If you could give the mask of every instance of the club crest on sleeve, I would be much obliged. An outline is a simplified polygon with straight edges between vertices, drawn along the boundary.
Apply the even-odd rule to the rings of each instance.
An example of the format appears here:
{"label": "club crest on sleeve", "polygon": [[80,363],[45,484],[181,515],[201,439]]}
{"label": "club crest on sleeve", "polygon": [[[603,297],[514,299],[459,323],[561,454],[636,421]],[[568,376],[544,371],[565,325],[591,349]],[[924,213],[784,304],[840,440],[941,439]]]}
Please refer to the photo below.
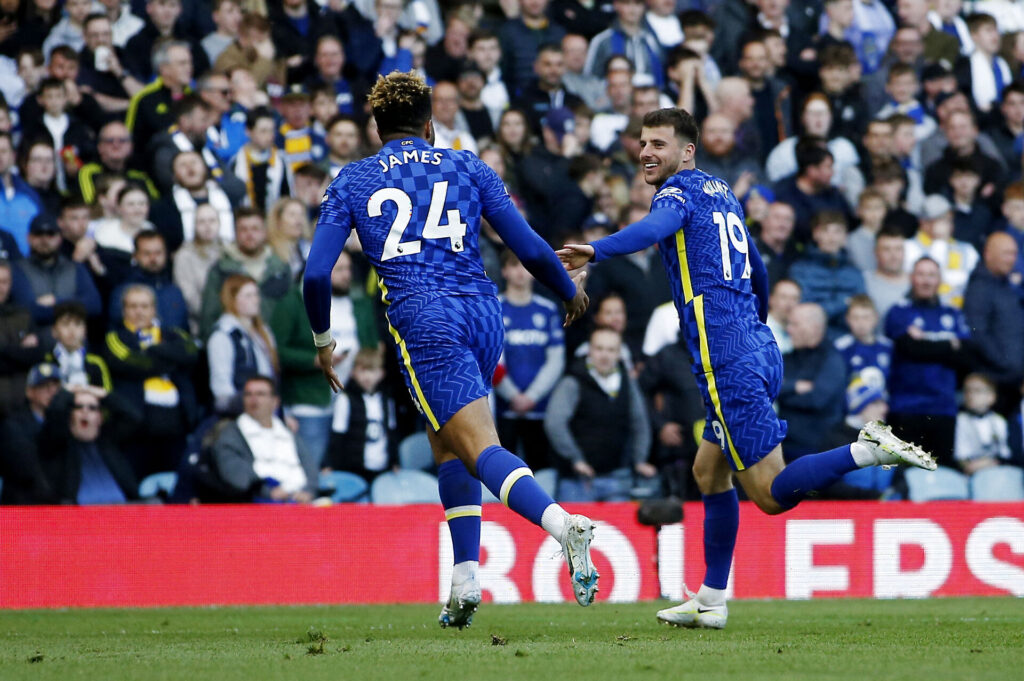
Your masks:
{"label": "club crest on sleeve", "polygon": [[655,199],[667,199],[669,198],[678,200],[681,203],[685,204],[686,201],[683,195],[683,190],[678,187],[670,186],[662,189],[656,194]]}

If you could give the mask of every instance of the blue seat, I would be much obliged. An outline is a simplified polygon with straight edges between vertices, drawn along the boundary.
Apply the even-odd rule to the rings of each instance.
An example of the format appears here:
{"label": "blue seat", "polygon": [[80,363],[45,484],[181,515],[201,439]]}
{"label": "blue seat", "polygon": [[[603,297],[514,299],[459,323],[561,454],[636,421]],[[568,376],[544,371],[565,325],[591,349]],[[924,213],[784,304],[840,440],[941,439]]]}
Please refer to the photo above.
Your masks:
{"label": "blue seat", "polygon": [[935,471],[928,471],[918,468],[909,468],[905,473],[909,499],[915,502],[921,502],[937,500],[965,500],[969,498],[969,486],[967,476],[951,468],[941,466]]}
{"label": "blue seat", "polygon": [[140,483],[138,491],[139,497],[144,500],[161,498],[165,500],[170,498],[173,494],[178,480],[178,475],[174,472],[160,472],[149,475]]}
{"label": "blue seat", "polygon": [[402,440],[398,447],[400,467],[409,470],[427,470],[433,467],[434,463],[433,453],[426,432],[421,432],[409,436]]}
{"label": "blue seat", "polygon": [[976,501],[1003,502],[1024,500],[1024,470],[1018,467],[1001,465],[980,470],[973,474],[970,479],[971,499]]}
{"label": "blue seat", "polygon": [[411,470],[401,470],[385,473],[375,478],[371,487],[371,496],[373,503],[394,505],[420,503],[439,503],[439,496],[437,486],[437,478],[423,471]]}
{"label": "blue seat", "polygon": [[337,471],[320,473],[318,483],[322,494],[331,498],[333,503],[359,502],[366,503],[368,494],[369,486],[363,478],[351,472]]}

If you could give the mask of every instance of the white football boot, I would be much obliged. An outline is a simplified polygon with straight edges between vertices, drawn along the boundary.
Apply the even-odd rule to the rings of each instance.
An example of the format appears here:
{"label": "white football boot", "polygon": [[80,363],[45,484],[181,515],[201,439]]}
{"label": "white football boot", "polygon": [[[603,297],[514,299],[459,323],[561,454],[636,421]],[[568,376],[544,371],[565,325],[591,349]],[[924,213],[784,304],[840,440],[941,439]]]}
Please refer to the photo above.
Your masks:
{"label": "white football boot", "polygon": [[580,605],[586,607],[592,603],[598,588],[599,575],[592,563],[590,553],[590,546],[593,536],[594,525],[590,519],[581,515],[571,515],[566,518],[565,525],[560,542],[563,554],[567,562],[573,594]]}
{"label": "white football boot", "polygon": [[873,421],[866,424],[859,433],[858,442],[869,449],[874,455],[879,465],[888,466],[902,464],[912,465],[927,470],[934,471],[937,467],[937,463],[933,457],[918,446],[904,441],[892,433],[891,427],[878,421]]}
{"label": "white football boot", "polygon": [[449,600],[443,607],[438,619],[441,628],[454,627],[461,629],[471,625],[473,615],[477,610],[482,598],[480,586],[475,577],[458,584],[453,583]]}
{"label": "white football boot", "polygon": [[727,625],[728,611],[726,604],[710,606],[702,603],[699,599],[699,595],[690,591],[684,587],[688,600],[680,605],[657,612],[657,619],[663,623],[678,627],[723,629]]}

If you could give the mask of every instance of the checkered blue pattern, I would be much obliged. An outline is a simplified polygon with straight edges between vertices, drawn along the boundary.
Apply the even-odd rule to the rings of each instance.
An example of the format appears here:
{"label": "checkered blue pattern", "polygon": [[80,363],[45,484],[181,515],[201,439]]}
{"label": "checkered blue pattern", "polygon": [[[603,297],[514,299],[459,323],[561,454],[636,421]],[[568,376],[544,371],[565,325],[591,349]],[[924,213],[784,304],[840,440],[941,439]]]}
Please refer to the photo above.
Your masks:
{"label": "checkered blue pattern", "polygon": [[[320,225],[354,226],[366,255],[374,265],[386,288],[391,302],[425,291],[456,294],[496,294],[496,287],[486,276],[479,250],[480,217],[505,209],[511,202],[500,178],[471,152],[437,149],[418,137],[390,141],[375,155],[345,166],[328,188],[321,210]],[[368,207],[371,196],[383,188],[398,188],[408,196],[411,206],[408,224],[401,234],[401,242],[420,241],[420,252],[383,259],[385,243],[397,220],[404,219],[397,202],[388,199],[381,204],[381,216],[371,218]],[[439,223],[446,226],[455,218],[466,224],[466,235],[457,241],[457,248],[449,238],[423,238],[435,186],[438,182],[448,182],[447,192]]]}
{"label": "checkered blue pattern", "polygon": [[413,382],[414,378],[439,428],[464,406],[490,393],[493,375],[503,349],[504,333],[500,304],[494,296],[440,296],[421,294],[408,297],[390,306],[387,312],[388,320],[404,343],[411,372],[399,347],[399,362],[414,403],[424,410]]}
{"label": "checkered blue pattern", "polygon": [[783,363],[776,343],[763,346],[750,354],[715,369],[714,375],[724,428],[711,400],[707,374],[697,373],[697,382],[702,394],[706,408],[706,421],[703,438],[720,444],[725,452],[729,452],[729,444],[725,439],[726,431],[741,463],[742,469],[728,453],[725,457],[736,471],[748,468],[767,456],[786,437],[787,423],[779,419],[772,406],[781,388],[783,376]]}

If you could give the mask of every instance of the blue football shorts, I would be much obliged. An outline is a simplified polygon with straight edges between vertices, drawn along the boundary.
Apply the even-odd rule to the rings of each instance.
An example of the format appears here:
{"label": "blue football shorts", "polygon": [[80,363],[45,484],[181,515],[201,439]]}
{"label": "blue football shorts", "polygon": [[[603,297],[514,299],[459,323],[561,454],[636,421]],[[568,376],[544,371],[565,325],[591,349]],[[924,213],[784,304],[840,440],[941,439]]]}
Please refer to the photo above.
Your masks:
{"label": "blue football shorts", "polygon": [[767,456],[786,437],[787,423],[779,419],[772,406],[781,389],[783,374],[783,362],[777,346],[773,341],[708,372],[696,373],[697,382],[701,390],[707,413],[703,438],[720,445],[731,467],[738,472],[748,468]]}
{"label": "blue football shorts", "polygon": [[470,403],[491,393],[493,375],[503,350],[504,330],[500,304],[496,297],[489,295],[440,295],[427,293],[414,295],[391,304],[386,311],[402,372],[414,403],[436,432],[457,412]]}

